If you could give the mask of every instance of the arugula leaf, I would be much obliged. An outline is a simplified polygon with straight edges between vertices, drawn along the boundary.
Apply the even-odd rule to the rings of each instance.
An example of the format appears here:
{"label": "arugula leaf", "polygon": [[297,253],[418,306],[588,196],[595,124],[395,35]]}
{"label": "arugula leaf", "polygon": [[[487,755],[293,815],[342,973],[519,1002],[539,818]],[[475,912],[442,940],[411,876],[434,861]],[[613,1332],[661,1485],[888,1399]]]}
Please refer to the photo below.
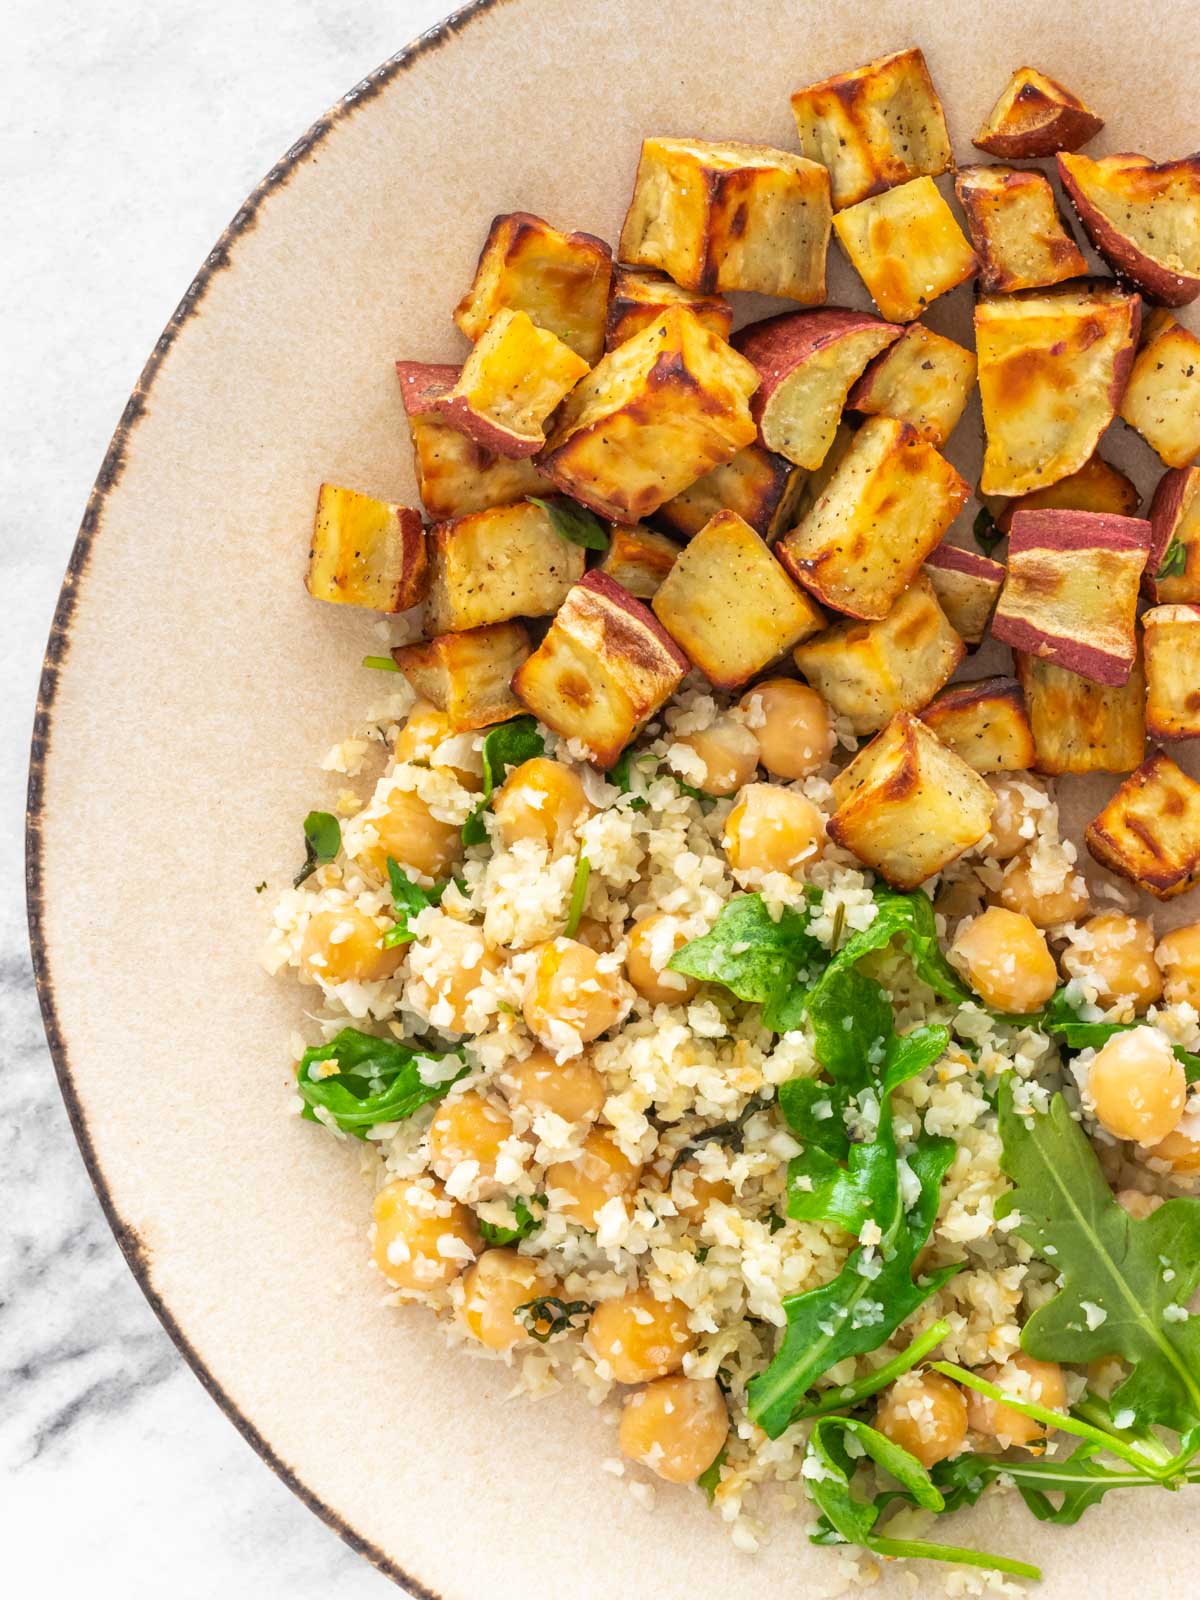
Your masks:
{"label": "arugula leaf", "polygon": [[737,896],[727,903],[709,933],[680,947],[668,964],[670,969],[699,980],[722,984],[740,1000],[763,1005],[763,1025],[774,1032],[786,1032],[801,1026],[805,1008],[805,996],[802,986],[820,969],[827,955],[822,944],[810,933],[808,913],[785,907],[778,921],[772,917],[759,894]]}
{"label": "arugula leaf", "polygon": [[396,923],[384,936],[382,943],[385,948],[391,948],[411,942],[415,937],[410,924],[421,911],[440,904],[449,882],[439,883],[427,890],[406,873],[393,858],[388,857],[387,864]]}
{"label": "arugula leaf", "polygon": [[[513,1207],[517,1226],[511,1228],[489,1222],[482,1218],[476,1218],[482,1242],[490,1248],[510,1246],[529,1236],[543,1225],[544,1217],[536,1215],[523,1196],[516,1196]],[[544,1196],[533,1196],[533,1204],[543,1208],[546,1204]]]}
{"label": "arugula leaf", "polygon": [[897,939],[901,941],[918,976],[941,998],[958,1003],[975,1002],[976,996],[943,955],[938,940],[933,905],[928,895],[919,889],[907,893],[880,886],[873,892],[878,914],[868,927],[855,933],[832,959],[826,973],[826,978],[855,965],[868,954],[884,948]]}
{"label": "arugula leaf", "polygon": [[727,1447],[723,1446],[711,1464],[697,1477],[696,1482],[704,1493],[709,1505],[713,1504],[716,1491],[719,1486],[721,1478],[721,1469],[727,1458]]}
{"label": "arugula leaf", "polygon": [[1122,1356],[1134,1369],[1111,1398],[1114,1412],[1128,1410],[1140,1426],[1164,1425],[1182,1433],[1200,1424],[1200,1319],[1190,1318],[1185,1308],[1200,1279],[1200,1199],[1182,1197],[1169,1200],[1144,1220],[1134,1220],[1117,1204],[1103,1176],[1094,1149],[1058,1094],[1048,1112],[1024,1121],[1013,1109],[1010,1085],[1003,1084],[999,1104],[1003,1167],[1015,1186],[997,1207],[997,1217],[1020,1214],[1016,1232],[1061,1273],[1062,1289],[1031,1316],[1022,1333],[1022,1345],[1034,1358],[1081,1364],[1106,1356]]}
{"label": "arugula leaf", "polygon": [[[1067,1049],[1074,1051],[1090,1048],[1099,1049],[1115,1035],[1143,1025],[1143,1021],[1123,1022],[1091,1022],[1082,1020],[1066,1000],[1066,986],[1058,990],[1038,1020],[1038,1027],[1060,1040]],[[1200,1055],[1189,1052],[1181,1046],[1173,1046],[1174,1053],[1185,1069],[1188,1083],[1200,1081]]]}
{"label": "arugula leaf", "polygon": [[578,860],[572,886],[567,919],[564,931],[566,937],[574,938],[579,928],[585,906],[590,875],[590,863],[586,855],[581,854]]}
{"label": "arugula leaf", "polygon": [[367,655],[362,658],[362,665],[366,668],[387,672],[399,673],[400,669],[392,657],[388,656]]}
{"label": "arugula leaf", "polygon": [[490,806],[494,790],[498,782],[502,782],[507,769],[544,754],[544,738],[538,733],[536,718],[522,715],[492,728],[484,737],[482,747],[483,782],[481,799],[463,826],[462,837],[464,845],[486,844],[488,835],[483,818]]}
{"label": "arugula leaf", "polygon": [[[648,754],[635,752],[632,746],[627,746],[607,775],[608,781],[617,787],[624,794],[632,794],[632,771],[635,762],[641,765]],[[630,809],[639,811],[647,809],[647,802],[645,798],[636,794],[630,801]],[[655,761],[651,755],[650,760]]]}
{"label": "arugula leaf", "polygon": [[528,502],[537,505],[547,513],[555,532],[566,541],[589,550],[607,552],[610,542],[610,536],[599,518],[589,509],[566,497],[550,499],[527,495]]}
{"label": "arugula leaf", "polygon": [[994,551],[1006,536],[998,527],[992,514],[986,506],[982,506],[975,516],[972,529],[975,540],[986,556],[991,557]]}
{"label": "arugula leaf", "polygon": [[865,1087],[883,1061],[889,1042],[895,1035],[892,1007],[881,985],[852,966],[829,969],[809,992],[807,1010],[812,1025],[816,1057],[833,1079],[856,1091]]}
{"label": "arugula leaf", "polygon": [[1164,553],[1160,566],[1155,575],[1158,580],[1184,575],[1187,567],[1188,546],[1175,535],[1170,541]]}
{"label": "arugula leaf", "polygon": [[743,1148],[746,1124],[750,1118],[767,1107],[770,1102],[756,1095],[746,1103],[737,1118],[715,1124],[696,1133],[676,1154],[669,1170],[669,1177],[700,1148],[705,1144],[717,1142],[736,1152]]}
{"label": "arugula leaf", "polygon": [[797,1421],[855,1409],[865,1400],[889,1385],[921,1362],[950,1332],[950,1324],[939,1319],[890,1360],[863,1377],[851,1383],[819,1392],[820,1398],[799,1407],[793,1417]]}
{"label": "arugula leaf", "polygon": [[[318,1107],[342,1130],[364,1139],[368,1127],[404,1120],[425,1104],[442,1098],[452,1084],[468,1070],[457,1055],[434,1056],[395,1041],[367,1034],[354,1028],[344,1028],[328,1044],[305,1051],[298,1068],[296,1088],[306,1103],[302,1114],[307,1120],[320,1121],[316,1114]],[[328,1076],[312,1075],[313,1066],[335,1060],[338,1071]],[[457,1063],[457,1069],[445,1075],[429,1073],[429,1066],[440,1063]],[[422,1064],[432,1081],[425,1082],[420,1071]]]}
{"label": "arugula leaf", "polygon": [[571,1329],[575,1319],[590,1316],[595,1308],[595,1303],[584,1301],[567,1301],[558,1296],[549,1295],[537,1297],[515,1308],[514,1314],[538,1343],[547,1343],[555,1336]]}
{"label": "arugula leaf", "polygon": [[294,887],[298,887],[315,871],[318,864],[329,862],[335,859],[341,847],[341,829],[337,818],[327,812],[313,811],[305,817],[303,827],[306,855],[305,862],[293,880]]}

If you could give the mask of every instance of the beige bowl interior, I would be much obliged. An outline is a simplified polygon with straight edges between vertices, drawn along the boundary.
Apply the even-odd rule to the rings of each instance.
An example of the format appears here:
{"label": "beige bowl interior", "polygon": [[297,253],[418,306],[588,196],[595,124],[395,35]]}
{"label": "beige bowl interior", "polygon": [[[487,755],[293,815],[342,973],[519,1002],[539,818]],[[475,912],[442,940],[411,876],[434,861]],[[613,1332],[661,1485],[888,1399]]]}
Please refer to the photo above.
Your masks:
{"label": "beige bowl interior", "polygon": [[[356,1151],[287,1116],[286,1039],[304,1004],[300,990],[267,980],[255,963],[270,899],[295,869],[301,816],[336,792],[315,763],[381,693],[359,658],[380,646],[372,616],[310,602],[300,583],[316,487],[323,478],[403,501],[415,494],[393,358],[457,359],[465,346],[448,318],[493,213],[522,207],[615,240],[644,132],[738,137],[796,148],[787,95],[800,84],[916,41],[925,48],[960,156],[1012,67],[1027,61],[1063,79],[1111,119],[1095,147],[1177,155],[1196,145],[1197,30],[1192,6],[896,3],[865,7],[686,0],[513,0],[482,6],[390,65],[280,165],[209,260],[151,362],[94,494],[52,637],[35,757],[31,895],[44,1004],[59,1067],[91,1169],[143,1285],[199,1374],[251,1441],[313,1506],[393,1575],[452,1599],[520,1600],[546,1586],[579,1600],[836,1589],[837,1555],[807,1545],[807,1510],[781,1520],[757,1561],[737,1553],[698,1496],[663,1488],[651,1513],[598,1464],[616,1448],[612,1421],[567,1392],[536,1405],[506,1402],[507,1370],[448,1352],[425,1314],[387,1310],[364,1260],[368,1191]],[[1071,1530],[1045,1532],[1016,1504],[960,1518],[955,1535],[1043,1563],[1047,1600],[1073,1594],[1083,1574],[1092,1597],[1168,1592],[1194,1574],[1184,1532],[1200,1529],[1200,1497],[1126,1496]],[[1150,487],[1155,463],[1131,435],[1106,450]],[[952,454],[973,473],[978,462],[978,412],[963,422]],[[965,333],[969,292],[932,314],[934,326]],[[866,303],[844,262],[835,262],[830,296]],[[921,1569],[920,1593],[940,1591],[940,1574]],[[913,1593],[892,1573],[880,1593]]]}

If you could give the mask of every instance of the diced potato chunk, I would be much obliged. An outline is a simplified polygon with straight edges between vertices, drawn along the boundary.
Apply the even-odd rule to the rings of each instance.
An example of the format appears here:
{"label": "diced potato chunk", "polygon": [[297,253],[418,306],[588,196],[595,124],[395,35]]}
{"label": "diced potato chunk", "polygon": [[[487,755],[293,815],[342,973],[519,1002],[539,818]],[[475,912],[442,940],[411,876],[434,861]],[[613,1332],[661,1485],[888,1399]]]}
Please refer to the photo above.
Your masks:
{"label": "diced potato chunk", "polygon": [[613,273],[606,323],[606,349],[611,350],[653,321],[662,310],[673,304],[682,304],[691,309],[701,323],[717,336],[729,340],[733,314],[731,304],[721,296],[682,287],[665,273],[655,270],[616,266]]}
{"label": "diced potato chunk", "polygon": [[1113,687],[1093,682],[1048,661],[1017,652],[1016,671],[1024,692],[1036,753],[1033,765],[1037,771],[1049,775],[1131,771],[1142,761],[1145,745],[1145,678],[1140,659],[1135,661],[1125,685]]}
{"label": "diced potato chunk", "polygon": [[693,537],[719,510],[733,510],[769,543],[792,525],[808,473],[757,444],[751,444],[692,484],[657,510],[655,521],[667,531],[685,539]]}
{"label": "diced potato chunk", "polygon": [[1151,608],[1143,616],[1145,668],[1148,689],[1146,714],[1148,732],[1153,739],[1180,740],[1200,737],[1200,605],[1172,604]]}
{"label": "diced potato chunk", "polygon": [[971,768],[981,774],[1029,769],[1034,761],[1035,750],[1021,686],[1014,678],[999,676],[956,684],[941,692],[921,714],[921,720],[936,733],[939,739]]}
{"label": "diced potato chunk", "polygon": [[1127,680],[1137,651],[1135,629],[1138,592],[1150,545],[1150,523],[1139,519],[1061,510],[1021,511],[1012,518],[1007,578],[991,624],[995,638],[1107,685],[1118,686]]}
{"label": "diced potato chunk", "polygon": [[794,577],[831,608],[869,620],[883,619],[970,496],[969,487],[949,463],[908,424],[882,416],[868,419],[858,431],[816,505],[777,545],[779,557]]}
{"label": "diced potato chunk", "polygon": [[556,335],[590,365],[599,360],[604,348],[605,322],[612,266],[610,246],[588,233],[562,233],[532,214],[516,212],[495,217],[481,253],[472,285],[454,310],[455,322],[474,343],[500,309],[524,310],[536,325]]}
{"label": "diced potato chunk", "polygon": [[1008,501],[996,521],[1000,531],[1007,533],[1016,512],[1025,510],[1064,509],[1092,512],[1106,512],[1125,517],[1135,516],[1140,502],[1138,490],[1129,478],[1104,459],[1099,453],[1095,453],[1075,472],[1045,487]]}
{"label": "diced potato chunk", "polygon": [[905,328],[902,335],[869,366],[849,394],[847,406],[866,415],[886,415],[911,424],[923,438],[940,449],[959,422],[975,382],[976,364],[974,353],[917,322]]}
{"label": "diced potato chunk", "polygon": [[329,484],[320,485],[305,583],[310,594],[319,599],[397,614],[424,599],[429,581],[425,534],[420,512]]}
{"label": "diced potato chunk", "polygon": [[943,112],[921,51],[913,48],[871,61],[864,66],[800,89],[790,97],[803,153],[829,168],[834,206],[839,210],[923,174],[936,176],[952,167],[953,157]]}
{"label": "diced potato chunk", "polygon": [[1084,466],[1115,414],[1132,364],[1140,320],[1139,298],[1103,282],[1011,296],[981,296],[974,308],[978,377],[986,437],[981,489],[988,495],[1017,496],[1053,483]]}
{"label": "diced potato chunk", "polygon": [[584,550],[559,536],[544,509],[527,501],[511,506],[495,508],[434,526],[430,533],[432,576],[429,599],[429,626],[434,633],[457,632],[522,616],[534,617],[552,614],[584,571]]}
{"label": "diced potato chunk", "polygon": [[429,640],[394,648],[391,656],[416,693],[446,714],[455,731],[470,731],[510,719],[523,709],[510,689],[512,676],[533,649],[527,631],[519,623],[508,622],[442,635]]}
{"label": "diced potato chunk", "polygon": [[996,801],[987,783],[919,719],[902,712],[833,780],[834,813],[826,826],[829,835],[898,889],[913,889],[978,842],[987,833]]}
{"label": "diced potato chunk", "polygon": [[806,678],[859,735],[876,731],[898,712],[920,710],[944,686],[965,654],[965,647],[942,612],[928,578],[921,574],[899,598],[889,615],[878,623],[840,622],[797,647],[793,659]]}
{"label": "diced potato chunk", "polygon": [[1200,294],[1200,154],[1158,164],[1141,155],[1121,153],[1094,160],[1081,154],[1061,154],[1056,158],[1063,186],[1096,248],[1120,275],[1135,283],[1151,299],[1173,307],[1189,303]]}
{"label": "diced potato chunk", "polygon": [[935,299],[975,275],[979,261],[931,177],[920,177],[838,212],[833,225],[849,258],[885,319],[905,323],[919,317]]}
{"label": "diced potato chunk", "polygon": [[612,529],[610,546],[599,568],[635,597],[644,600],[649,599],[656,593],[680,554],[680,547],[664,535],[640,526],[616,525]]}
{"label": "diced potato chunk", "polygon": [[540,646],[516,673],[512,688],[528,710],[563,737],[579,741],[599,767],[612,767],[629,741],[678,688],[690,664],[650,611],[603,573],[591,571],[571,589]]}
{"label": "diced potato chunk", "polygon": [[969,648],[976,648],[982,643],[1005,579],[1006,569],[1003,564],[968,550],[942,542],[926,558],[923,569],[951,626]]}
{"label": "diced potato chunk", "polygon": [[539,461],[545,473],[571,496],[614,521],[637,522],[752,441],[757,430],[748,405],[759,379],[751,363],[703,326],[691,311],[677,305],[612,351],[577,385],[561,408],[554,431]]}
{"label": "diced potato chunk", "polygon": [[1028,66],[1017,69],[973,142],[978,148],[1003,159],[1031,159],[1051,155],[1063,150],[1076,150],[1093,137],[1105,124],[1085,103],[1055,80]]}
{"label": "diced potato chunk", "polygon": [[1186,467],[1200,451],[1200,340],[1167,311],[1161,309],[1153,313],[1144,326],[1141,347],[1135,359],[1119,412],[1123,420],[1138,431],[1168,467]]}
{"label": "diced potato chunk", "polygon": [[834,439],[850,387],[870,360],[900,336],[898,330],[870,314],[839,307],[827,307],[816,311],[788,313],[747,326],[736,336],[735,345],[756,366],[761,382],[751,405],[763,445],[810,471],[820,467]]}
{"label": "diced potato chunk", "polygon": [[1056,284],[1088,272],[1086,261],[1059,214],[1051,184],[1042,172],[999,166],[965,166],[958,171],[954,187],[967,222],[971,242],[980,262],[979,288],[988,293],[1004,293]]}
{"label": "diced potato chunk", "polygon": [[1152,530],[1151,551],[1143,581],[1143,589],[1155,603],[1200,603],[1200,467],[1193,466],[1165,472],[1156,489],[1149,512]]}
{"label": "diced potato chunk", "polygon": [[820,630],[824,619],[818,607],[793,583],[759,535],[734,512],[719,511],[683,550],[653,600],[653,611],[684,653],[719,689],[736,689],[801,641]]}
{"label": "diced potato chunk", "polygon": [[831,213],[828,173],[817,162],[757,144],[652,138],[644,140],[632,199],[622,230],[618,254],[624,262],[661,269],[684,288],[702,291],[750,290],[816,305],[825,299],[825,268]]}
{"label": "diced potato chunk", "polygon": [[553,334],[536,326],[525,312],[501,310],[482,333],[453,388],[434,407],[450,423],[498,455],[515,458],[534,455],[545,443],[542,425],[570,389],[588,372],[588,364]]}
{"label": "diced potato chunk", "polygon": [[1089,824],[1085,836],[1089,850],[1097,861],[1163,901],[1188,890],[1200,879],[1200,786],[1163,753],[1157,752],[1126,780],[1100,814]]}
{"label": "diced potato chunk", "polygon": [[456,386],[461,372],[460,367],[397,360],[396,367],[411,433],[419,492],[427,513],[437,521],[515,502],[531,494],[544,493],[549,486],[531,460],[500,457],[448,423],[435,407]]}

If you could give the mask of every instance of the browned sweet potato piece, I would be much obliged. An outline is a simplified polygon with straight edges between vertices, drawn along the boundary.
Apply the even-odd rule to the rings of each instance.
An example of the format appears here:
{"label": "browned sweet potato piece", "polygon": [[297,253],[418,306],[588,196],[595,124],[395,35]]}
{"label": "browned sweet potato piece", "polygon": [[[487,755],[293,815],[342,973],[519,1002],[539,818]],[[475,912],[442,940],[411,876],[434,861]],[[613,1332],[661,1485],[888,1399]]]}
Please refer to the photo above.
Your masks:
{"label": "browned sweet potato piece", "polygon": [[683,304],[691,310],[702,324],[719,337],[728,340],[731,332],[733,312],[730,303],[721,296],[682,287],[666,274],[657,270],[618,266],[614,268],[607,315],[605,348],[609,351],[649,324],[663,310],[672,304]]}
{"label": "browned sweet potato piece", "polygon": [[1137,430],[1168,467],[1187,467],[1200,451],[1200,339],[1165,310],[1159,308],[1144,323],[1141,344],[1118,412],[1124,421]]}
{"label": "browned sweet potato piece", "polygon": [[975,771],[982,774],[1029,769],[1034,762],[1035,750],[1021,685],[1014,678],[998,676],[952,685],[935,698],[921,714],[921,720],[936,733],[939,739]]}
{"label": "browned sweet potato piece", "polygon": [[926,441],[941,449],[959,422],[975,382],[976,364],[974,353],[917,322],[907,325],[900,338],[873,361],[847,396],[847,407],[866,415],[886,415],[911,424]]}
{"label": "browned sweet potato piece", "polygon": [[1148,691],[1146,712],[1148,733],[1154,739],[1179,740],[1200,737],[1200,605],[1172,604],[1151,608],[1143,617],[1145,664]]}
{"label": "browned sweet potato piece", "polygon": [[1018,68],[973,142],[976,147],[1003,159],[1032,159],[1079,148],[1103,128],[1103,121],[1076,96],[1055,80],[1029,67]]}
{"label": "browned sweet potato piece", "polygon": [[983,641],[1005,579],[1006,569],[1002,563],[943,541],[926,558],[923,569],[950,624],[970,649],[977,648]]}
{"label": "browned sweet potato piece", "polygon": [[1157,165],[1142,155],[1116,154],[1095,160],[1080,154],[1061,154],[1057,159],[1062,184],[1095,246],[1119,274],[1135,283],[1150,299],[1172,307],[1188,304],[1200,294],[1200,153]]}
{"label": "browned sweet potato piece", "polygon": [[320,485],[305,582],[309,593],[320,600],[355,605],[389,613],[404,611],[424,598],[429,582],[425,533],[420,512],[329,484]]}
{"label": "browned sweet potato piece", "polygon": [[720,510],[736,512],[770,544],[794,523],[809,474],[755,442],[703,476],[657,510],[654,521],[666,531],[685,540],[697,533]]}
{"label": "browned sweet potato piece", "polygon": [[932,301],[972,277],[978,271],[978,259],[931,177],[923,176],[857,203],[836,214],[833,226],[850,260],[864,282],[882,316],[892,321],[909,322],[922,315]]}
{"label": "browned sweet potato piece", "polygon": [[588,364],[554,334],[537,326],[523,311],[500,310],[480,336],[454,387],[434,403],[433,409],[449,423],[497,455],[514,458],[534,455],[545,444],[543,425],[567,392],[588,372]]}
{"label": "browned sweet potato piece", "polygon": [[1140,659],[1135,661],[1125,685],[1113,687],[1093,682],[1048,661],[1017,652],[1015,659],[1018,679],[1023,689],[1036,751],[1034,769],[1047,775],[1130,772],[1141,762],[1145,747],[1145,677]]}
{"label": "browned sweet potato piece", "polygon": [[1186,891],[1200,879],[1200,785],[1161,752],[1157,752],[1126,780],[1099,815],[1089,824],[1084,838],[1094,859],[1163,901]]}
{"label": "browned sweet potato piece", "polygon": [[1003,503],[1003,508],[995,520],[1000,531],[1007,533],[1015,512],[1049,509],[1063,509],[1112,514],[1127,517],[1136,516],[1140,498],[1137,488],[1128,477],[1096,453],[1091,456],[1079,470],[1047,486]]}
{"label": "browned sweet potato piece", "polygon": [[1200,603],[1200,467],[1193,466],[1166,472],[1156,488],[1149,511],[1152,533],[1151,549],[1143,579],[1143,592],[1156,603]]}
{"label": "browned sweet potato piece", "polygon": [[523,709],[510,688],[512,676],[533,649],[527,631],[520,623],[506,622],[437,637],[392,649],[393,660],[418,695],[444,712],[456,731],[471,731],[513,718]]}
{"label": "browned sweet potato piece", "polygon": [[638,525],[614,525],[608,550],[599,568],[638,599],[648,600],[655,594],[680,553],[680,547],[664,535]]}
{"label": "browned sweet potato piece", "polygon": [[584,570],[584,550],[558,535],[546,510],[529,502],[495,508],[436,525],[429,535],[432,573],[429,596],[429,626],[433,633],[457,632],[522,616],[544,616],[554,612]]}
{"label": "browned sweet potato piece", "polygon": [[1041,172],[998,166],[967,166],[959,169],[954,186],[966,218],[969,236],[980,263],[979,288],[987,293],[1004,293],[1053,285],[1086,273],[1087,263],[1060,216],[1049,181]]}

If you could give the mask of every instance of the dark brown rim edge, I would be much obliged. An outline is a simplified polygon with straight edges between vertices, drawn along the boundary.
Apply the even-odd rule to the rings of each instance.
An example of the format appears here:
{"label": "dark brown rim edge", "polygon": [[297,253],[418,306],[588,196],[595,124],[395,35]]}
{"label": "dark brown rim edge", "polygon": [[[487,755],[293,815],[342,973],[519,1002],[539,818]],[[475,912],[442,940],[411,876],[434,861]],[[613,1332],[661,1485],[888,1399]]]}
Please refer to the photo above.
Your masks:
{"label": "dark brown rim edge", "polygon": [[472,22],[506,0],[470,0],[374,70],[306,131],[266,175],[232,219],[190,285],[153,350],[124,409],[90,493],[56,605],[42,666],[31,743],[26,820],[26,901],[35,983],[49,1049],[69,1119],[89,1176],[119,1247],[150,1306],[200,1383],[249,1444],[286,1486],[351,1548],[419,1600],[438,1600],[438,1596],[361,1535],[315,1494],[279,1456],[214,1377],[152,1283],[150,1258],[141,1238],[117,1211],[75,1088],[66,1043],[58,1022],[44,926],[44,894],[41,827],[53,710],[59,678],[69,650],[71,621],[106,499],[120,481],[130,439],[159,372],[183,325],[196,313],[216,273],[228,266],[237,240],[255,226],[262,202],[282,187],[330,132],[421,58],[455,39]]}

